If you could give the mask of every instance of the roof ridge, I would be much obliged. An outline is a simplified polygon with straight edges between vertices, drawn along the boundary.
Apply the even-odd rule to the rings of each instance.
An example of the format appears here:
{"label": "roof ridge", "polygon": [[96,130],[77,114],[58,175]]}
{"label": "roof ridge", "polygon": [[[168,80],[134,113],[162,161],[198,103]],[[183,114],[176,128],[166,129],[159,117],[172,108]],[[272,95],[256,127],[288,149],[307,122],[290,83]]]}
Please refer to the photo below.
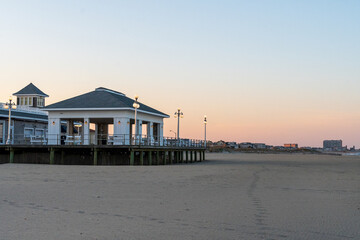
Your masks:
{"label": "roof ridge", "polygon": [[120,95],[124,96],[126,95],[122,93],[114,90],[102,87],[99,87],[94,90],[96,91],[104,91],[109,92],[111,93]]}

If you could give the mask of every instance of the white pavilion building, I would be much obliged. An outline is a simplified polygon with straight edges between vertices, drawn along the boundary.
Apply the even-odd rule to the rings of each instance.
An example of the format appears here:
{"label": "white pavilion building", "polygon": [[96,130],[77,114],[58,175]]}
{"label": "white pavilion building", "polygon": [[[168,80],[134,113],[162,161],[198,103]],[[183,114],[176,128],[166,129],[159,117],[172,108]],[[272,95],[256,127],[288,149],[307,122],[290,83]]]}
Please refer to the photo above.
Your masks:
{"label": "white pavilion building", "polygon": [[[153,144],[160,145],[163,141],[163,119],[170,116],[161,112],[144,104],[140,103],[140,107],[137,110],[137,120],[135,124],[135,109],[133,106],[134,100],[125,96],[125,94],[112,90],[101,87],[91,92],[62,101],[43,108],[48,114],[48,145],[68,144],[97,145],[111,144],[116,145],[129,145],[134,138],[135,133],[133,129],[137,129],[136,136],[150,145]],[[62,126],[65,122],[66,127]]]}

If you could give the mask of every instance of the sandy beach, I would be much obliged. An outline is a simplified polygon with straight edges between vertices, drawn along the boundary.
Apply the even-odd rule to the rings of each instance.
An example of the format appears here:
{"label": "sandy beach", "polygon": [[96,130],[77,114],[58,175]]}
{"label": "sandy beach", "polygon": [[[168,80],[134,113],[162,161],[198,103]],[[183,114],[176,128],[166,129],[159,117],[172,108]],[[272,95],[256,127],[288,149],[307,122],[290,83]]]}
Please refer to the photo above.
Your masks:
{"label": "sandy beach", "polygon": [[61,239],[246,239],[360,239],[360,156],[336,156],[292,154],[228,154],[207,154],[207,161],[201,163],[166,166],[85,166],[42,165],[22,164],[0,164],[0,240],[29,239],[40,240]]}

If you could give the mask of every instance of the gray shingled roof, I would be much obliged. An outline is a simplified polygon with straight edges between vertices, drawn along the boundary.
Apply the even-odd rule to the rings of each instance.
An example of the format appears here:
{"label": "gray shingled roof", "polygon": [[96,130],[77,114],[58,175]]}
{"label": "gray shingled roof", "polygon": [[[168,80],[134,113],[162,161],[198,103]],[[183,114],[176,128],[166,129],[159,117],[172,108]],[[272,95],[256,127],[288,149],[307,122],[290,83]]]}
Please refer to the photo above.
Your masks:
{"label": "gray shingled roof", "polygon": [[38,95],[46,97],[50,97],[48,95],[43,92],[33,84],[31,83],[19,91],[13,94],[13,95],[17,96],[15,95]]}
{"label": "gray shingled roof", "polygon": [[[134,99],[128,98],[122,93],[114,91],[109,89],[103,88],[97,88],[96,90],[85,94],[81,95],[56,103],[49,105],[42,109],[46,111],[60,109],[101,109],[105,108],[122,109],[120,108],[134,109],[133,107]],[[168,115],[146,105],[140,102],[140,107],[138,110],[160,115],[164,117],[169,117]]]}
{"label": "gray shingled roof", "polygon": [[[32,113],[23,112],[15,110],[12,110],[11,113],[11,117],[15,119],[24,119],[42,121],[46,122],[48,121],[48,117],[47,115]],[[6,117],[7,119],[9,112],[9,110],[4,109],[0,109],[0,117]]]}

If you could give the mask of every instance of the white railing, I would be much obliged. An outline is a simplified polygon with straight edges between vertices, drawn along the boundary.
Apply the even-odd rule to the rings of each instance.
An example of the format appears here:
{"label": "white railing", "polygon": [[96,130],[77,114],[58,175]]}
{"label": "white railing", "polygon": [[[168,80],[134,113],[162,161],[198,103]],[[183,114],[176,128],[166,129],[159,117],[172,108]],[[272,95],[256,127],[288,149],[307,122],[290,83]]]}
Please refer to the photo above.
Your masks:
{"label": "white railing", "polygon": [[204,148],[204,140],[188,139],[178,139],[171,137],[162,137],[142,135],[118,134],[120,135],[108,134],[101,134],[97,135],[93,134],[85,135],[86,136],[75,134],[70,135],[68,134],[48,134],[44,135],[16,135],[11,137],[11,145],[85,145],[93,145],[114,146],[118,145],[133,146],[146,146],[177,147]]}

